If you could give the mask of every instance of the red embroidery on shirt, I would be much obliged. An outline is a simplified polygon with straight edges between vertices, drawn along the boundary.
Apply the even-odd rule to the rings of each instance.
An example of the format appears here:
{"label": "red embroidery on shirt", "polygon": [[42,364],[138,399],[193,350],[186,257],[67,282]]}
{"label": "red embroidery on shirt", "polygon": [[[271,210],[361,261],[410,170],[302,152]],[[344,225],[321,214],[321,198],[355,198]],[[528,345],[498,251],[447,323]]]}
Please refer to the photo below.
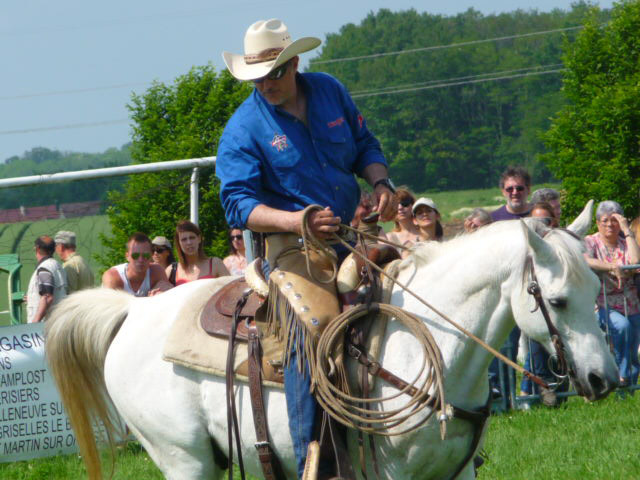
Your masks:
{"label": "red embroidery on shirt", "polygon": [[329,128],[331,128],[342,125],[345,122],[344,117],[341,116],[335,120],[330,122],[327,124]]}
{"label": "red embroidery on shirt", "polygon": [[359,114],[357,118],[358,119],[359,127],[362,128],[364,120],[362,114]]}
{"label": "red embroidery on shirt", "polygon": [[271,147],[272,146],[277,149],[278,152],[280,152],[287,148],[288,148],[287,140],[286,135],[281,135],[275,134],[271,143]]}

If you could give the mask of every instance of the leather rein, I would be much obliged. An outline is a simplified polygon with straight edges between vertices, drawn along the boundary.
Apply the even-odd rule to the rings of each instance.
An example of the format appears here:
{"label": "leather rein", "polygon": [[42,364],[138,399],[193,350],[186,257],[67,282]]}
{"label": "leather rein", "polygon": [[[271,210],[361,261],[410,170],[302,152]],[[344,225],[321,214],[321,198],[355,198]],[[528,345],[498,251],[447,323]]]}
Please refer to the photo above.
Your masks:
{"label": "leather rein", "polygon": [[531,279],[527,288],[527,292],[535,299],[536,305],[532,311],[532,313],[539,309],[545,321],[549,334],[554,349],[559,371],[550,368],[552,374],[560,379],[564,379],[568,375],[573,376],[575,373],[566,360],[565,347],[559,332],[552,322],[547,308],[542,297],[541,289],[538,282],[532,257],[528,255],[526,261],[526,267],[530,273]]}

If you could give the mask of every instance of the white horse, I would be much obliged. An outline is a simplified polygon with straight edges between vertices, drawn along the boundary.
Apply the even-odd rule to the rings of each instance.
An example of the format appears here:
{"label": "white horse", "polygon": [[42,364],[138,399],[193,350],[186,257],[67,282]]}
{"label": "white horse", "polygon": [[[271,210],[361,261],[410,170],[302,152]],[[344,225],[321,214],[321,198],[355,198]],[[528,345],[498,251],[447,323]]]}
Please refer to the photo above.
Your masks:
{"label": "white horse", "polygon": [[[228,278],[193,282],[152,298],[140,299],[118,291],[100,289],[78,292],[59,304],[47,325],[47,355],[75,429],[91,479],[102,478],[88,411],[94,411],[104,420],[110,408],[104,399],[109,399],[167,479],[184,480],[220,478],[222,472],[214,461],[213,445],[227,453],[225,380],[163,361],[161,352],[170,327],[186,299],[202,291],[218,289]],[[566,231],[549,230],[537,222],[510,221],[497,223],[444,243],[431,243],[417,246],[401,267],[399,279],[451,318],[495,348],[500,348],[515,323],[530,337],[552,349],[544,319],[526,290],[530,277],[525,260],[530,255],[552,321],[563,340],[575,387],[589,400],[601,399],[617,386],[618,371],[592,313],[599,283],[583,259],[581,242]],[[473,463],[460,464],[470,457],[475,426],[463,419],[449,420],[445,440],[441,440],[436,415],[420,428],[399,437],[378,437],[374,445],[382,479],[449,479],[462,467],[458,479],[474,479]],[[492,355],[396,286],[391,302],[425,320],[443,353],[446,402],[472,411],[486,404],[488,396],[487,370]],[[407,331],[392,320],[388,326],[380,356],[381,364],[402,379],[413,379],[420,364],[421,348]],[[265,401],[272,443],[288,478],[295,478],[295,461],[289,432],[284,392],[265,387]],[[247,385],[237,385],[238,416],[246,471],[261,479],[262,475],[254,444],[256,440]],[[590,223],[591,205],[570,228],[582,236]],[[359,471],[356,435],[350,431],[347,444],[355,469]],[[389,396],[396,391],[378,380],[370,396]],[[388,408],[397,407],[409,397],[399,396]]]}

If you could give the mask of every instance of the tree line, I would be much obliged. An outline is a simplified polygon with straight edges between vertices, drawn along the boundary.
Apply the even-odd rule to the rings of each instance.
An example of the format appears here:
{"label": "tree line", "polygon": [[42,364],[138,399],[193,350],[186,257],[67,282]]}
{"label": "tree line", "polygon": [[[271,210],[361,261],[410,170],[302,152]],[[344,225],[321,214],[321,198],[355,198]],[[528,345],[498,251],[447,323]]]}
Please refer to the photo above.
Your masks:
{"label": "tree line", "polygon": [[[546,152],[541,134],[549,128],[551,118],[565,103],[561,73],[533,74],[542,71],[562,69],[563,42],[572,42],[580,30],[570,28],[582,25],[590,6],[580,1],[567,11],[557,9],[550,12],[521,11],[486,16],[472,8],[453,17],[412,11],[396,12],[384,10],[369,14],[359,25],[347,24],[337,33],[329,34],[320,54],[310,62],[309,71],[326,71],[341,80],[351,92],[373,132],[380,138],[395,181],[418,191],[481,188],[495,186],[500,173],[508,164],[522,164],[531,171],[535,182],[546,182],[554,179],[538,155]],[[454,44],[467,44],[452,48],[442,48],[353,60],[319,63],[324,61]],[[599,11],[596,16],[601,23],[608,19],[609,11]],[[394,94],[370,95],[393,90],[405,90]],[[485,81],[496,77],[513,77],[494,81]],[[526,36],[537,31],[550,33]],[[488,42],[482,40],[512,37]]]}
{"label": "tree line", "polygon": [[[111,167],[131,164],[130,145],[126,144],[119,148],[111,148],[101,153],[88,153],[62,152],[42,147],[33,148],[20,156],[13,156],[7,159],[0,166],[0,178],[7,178]],[[66,182],[58,184],[50,184],[45,188],[37,186],[10,188],[3,189],[0,199],[0,209],[11,209],[23,206],[35,206],[79,202],[106,200],[108,191],[115,190],[121,190],[126,180],[122,177],[112,177],[76,182]]]}

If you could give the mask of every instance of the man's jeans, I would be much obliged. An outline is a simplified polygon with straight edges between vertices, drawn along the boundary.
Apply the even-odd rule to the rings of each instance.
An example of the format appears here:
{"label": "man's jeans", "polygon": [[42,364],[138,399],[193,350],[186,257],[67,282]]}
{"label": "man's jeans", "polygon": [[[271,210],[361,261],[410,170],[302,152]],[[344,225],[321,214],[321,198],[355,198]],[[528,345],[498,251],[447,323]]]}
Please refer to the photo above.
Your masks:
{"label": "man's jeans", "polygon": [[308,446],[312,439],[314,428],[314,422],[318,404],[310,392],[310,375],[306,361],[303,375],[298,370],[298,355],[293,351],[289,364],[284,370],[284,381],[290,430],[297,464],[298,478],[302,477],[305,465]]}
{"label": "man's jeans", "polygon": [[[547,381],[555,381],[554,377],[548,367],[548,363],[550,356],[541,344],[533,340],[529,340],[529,352],[525,358],[524,368],[539,377]],[[528,394],[539,393],[539,386],[534,383],[527,377],[523,376],[521,383],[521,391]]]}
{"label": "man's jeans", "polygon": [[[310,376],[308,366],[305,361],[303,373],[298,369],[298,356],[296,352],[292,352],[288,366],[284,368],[284,383],[289,422],[289,426],[296,458],[298,477],[301,478],[304,471],[308,446],[313,438],[316,412],[318,408],[317,402],[310,391]],[[341,245],[334,246],[338,256],[338,264],[339,266],[350,252]],[[264,262],[263,270],[267,279],[270,272],[270,268],[267,262]],[[321,461],[320,471],[324,471],[326,467]]]}
{"label": "man's jeans", "polygon": [[[640,313],[626,317],[621,313],[615,310],[609,309],[609,314],[608,329],[614,351],[615,359],[620,372],[620,377],[631,385],[637,384],[640,368],[640,364],[638,360],[638,350],[640,343]],[[606,331],[607,321],[606,309],[600,308],[598,309],[600,324],[601,328]]]}
{"label": "man's jeans", "polygon": [[[517,392],[511,392],[511,388],[509,378],[509,367],[494,357],[489,366],[489,378],[490,388],[499,390],[501,394],[507,398],[515,397]],[[516,361],[517,357],[520,334],[520,329],[516,326],[510,333],[505,344],[499,351],[513,361]],[[502,387],[500,384],[500,378],[499,372],[502,367],[505,391],[502,391]],[[511,347],[510,355],[508,348],[509,344]]]}

